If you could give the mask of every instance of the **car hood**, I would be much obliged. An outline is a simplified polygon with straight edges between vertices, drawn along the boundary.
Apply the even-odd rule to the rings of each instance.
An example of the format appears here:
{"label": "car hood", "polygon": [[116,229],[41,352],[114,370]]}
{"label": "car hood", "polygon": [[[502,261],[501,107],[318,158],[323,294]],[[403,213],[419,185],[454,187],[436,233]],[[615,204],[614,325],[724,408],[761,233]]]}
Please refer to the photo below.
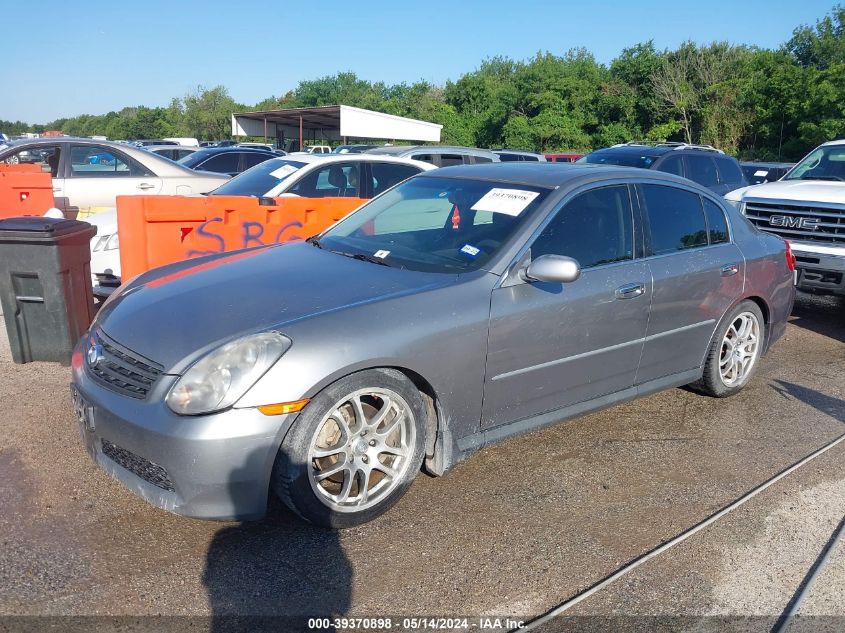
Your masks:
{"label": "car hood", "polygon": [[199,356],[228,340],[254,332],[275,329],[284,333],[286,324],[317,315],[456,283],[456,276],[396,269],[338,255],[305,243],[294,243],[233,252],[167,266],[142,275],[104,305],[97,317],[96,324],[108,336],[121,345],[164,366],[166,373],[181,373]]}
{"label": "car hood", "polygon": [[746,201],[753,199],[758,200],[789,200],[825,203],[829,204],[842,205],[845,198],[845,182],[812,180],[787,180],[761,184],[750,187],[742,192],[742,199]]}
{"label": "car hood", "polygon": [[117,212],[115,208],[110,208],[92,215],[84,220],[97,227],[98,231],[95,240],[104,235],[111,235],[117,231]]}

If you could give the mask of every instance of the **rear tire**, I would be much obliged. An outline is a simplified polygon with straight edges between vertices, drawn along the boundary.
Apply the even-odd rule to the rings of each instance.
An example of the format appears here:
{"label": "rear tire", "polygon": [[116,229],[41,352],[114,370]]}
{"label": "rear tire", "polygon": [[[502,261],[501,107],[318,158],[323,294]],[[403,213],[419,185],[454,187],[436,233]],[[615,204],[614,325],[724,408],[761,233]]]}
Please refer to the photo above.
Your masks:
{"label": "rear tire", "polygon": [[308,522],[331,528],[348,528],[368,522],[385,512],[397,502],[410,486],[419,471],[424,457],[426,408],[422,396],[410,380],[398,371],[390,369],[373,369],[346,376],[321,391],[300,413],[282,443],[274,465],[272,483],[275,492],[292,511]]}
{"label": "rear tire", "polygon": [[714,336],[706,356],[702,378],[689,386],[701,392],[714,397],[728,397],[736,394],[744,388],[755,373],[766,342],[766,331],[762,312],[755,302],[747,300],[737,305],[723,321]]}

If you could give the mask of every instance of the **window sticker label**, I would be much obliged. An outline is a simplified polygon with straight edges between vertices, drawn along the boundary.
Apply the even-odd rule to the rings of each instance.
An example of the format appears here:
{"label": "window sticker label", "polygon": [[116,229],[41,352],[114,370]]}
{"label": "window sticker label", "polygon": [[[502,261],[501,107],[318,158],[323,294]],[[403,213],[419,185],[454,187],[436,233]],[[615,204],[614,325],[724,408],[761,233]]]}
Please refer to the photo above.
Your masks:
{"label": "window sticker label", "polygon": [[284,165],[271,172],[270,171],[270,175],[280,180],[285,178],[296,171],[297,171],[297,168],[291,165]]}
{"label": "window sticker label", "polygon": [[519,216],[524,209],[539,195],[539,193],[530,191],[512,189],[494,188],[488,192],[470,208],[475,211],[485,211],[501,213],[511,216]]}
{"label": "window sticker label", "polygon": [[460,252],[464,253],[473,257],[477,256],[480,252],[480,249],[469,244],[465,244],[460,250]]}
{"label": "window sticker label", "polygon": [[768,171],[769,170],[759,170],[754,173],[755,178],[756,177],[764,177],[767,175]]}
{"label": "window sticker label", "polygon": [[383,259],[387,257],[390,253],[390,251],[388,250],[379,250],[374,253],[374,257],[380,258]]}

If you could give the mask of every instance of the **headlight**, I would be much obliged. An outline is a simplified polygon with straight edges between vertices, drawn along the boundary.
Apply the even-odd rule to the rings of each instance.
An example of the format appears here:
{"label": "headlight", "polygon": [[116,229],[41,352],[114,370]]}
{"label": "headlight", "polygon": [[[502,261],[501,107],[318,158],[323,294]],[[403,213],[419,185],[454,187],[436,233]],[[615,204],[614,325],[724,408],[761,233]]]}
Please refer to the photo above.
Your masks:
{"label": "headlight", "polygon": [[741,200],[735,200],[725,199],[726,202],[732,206],[741,213],[744,213],[744,202]]}
{"label": "headlight", "polygon": [[194,415],[215,412],[231,406],[241,398],[291,346],[291,340],[277,332],[267,332],[247,336],[228,343],[213,351],[194,364],[172,387],[166,399],[167,404],[171,410],[180,415]]}
{"label": "headlight", "polygon": [[94,252],[114,250],[119,249],[119,241],[118,232],[110,235],[103,235],[98,238],[93,250]]}

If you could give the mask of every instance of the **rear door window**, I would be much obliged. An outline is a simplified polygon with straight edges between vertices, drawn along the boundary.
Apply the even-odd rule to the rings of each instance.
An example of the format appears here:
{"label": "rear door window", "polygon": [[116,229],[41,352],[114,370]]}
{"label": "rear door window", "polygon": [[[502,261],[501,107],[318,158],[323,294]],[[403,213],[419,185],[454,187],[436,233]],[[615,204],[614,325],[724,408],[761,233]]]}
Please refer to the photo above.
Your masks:
{"label": "rear door window", "polygon": [[265,154],[255,153],[249,153],[244,155],[244,170],[248,169],[274,157]]}
{"label": "rear door window", "polygon": [[430,163],[436,165],[440,165],[436,160],[434,155],[430,154],[415,154],[411,156],[412,159]]}
{"label": "rear door window", "polygon": [[355,163],[331,163],[311,172],[294,185],[289,191],[304,197],[360,197],[359,186],[359,165]]}
{"label": "rear door window", "polygon": [[686,177],[706,187],[712,187],[719,184],[718,175],[715,162],[711,156],[694,154],[688,154],[685,158],[687,164]]}
{"label": "rear door window", "polygon": [[651,254],[658,255],[671,253],[708,245],[708,234],[701,199],[697,194],[672,186],[644,184],[639,186],[645,206],[651,239]]}
{"label": "rear door window", "polygon": [[193,169],[210,171],[218,173],[223,173],[230,174],[239,172],[240,153],[236,152],[226,152],[218,154],[195,166]]}
{"label": "rear door window", "polygon": [[673,155],[663,160],[656,169],[660,171],[677,175],[682,177],[684,176],[682,156]]}
{"label": "rear door window", "polygon": [[[493,159],[487,156],[475,155],[472,157],[473,163],[477,164],[486,163],[492,163]],[[526,159],[520,156],[517,160],[521,161]]]}

